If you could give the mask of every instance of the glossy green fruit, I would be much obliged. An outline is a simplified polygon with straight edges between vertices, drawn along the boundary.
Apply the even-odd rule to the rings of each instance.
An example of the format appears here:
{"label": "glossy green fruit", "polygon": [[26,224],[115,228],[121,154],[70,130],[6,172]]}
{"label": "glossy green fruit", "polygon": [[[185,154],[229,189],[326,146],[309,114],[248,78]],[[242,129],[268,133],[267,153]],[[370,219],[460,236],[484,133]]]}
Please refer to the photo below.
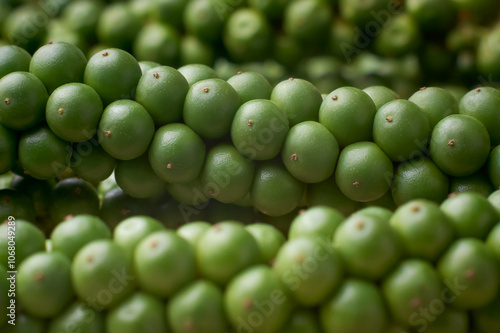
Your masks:
{"label": "glossy green fruit", "polygon": [[473,237],[481,239],[485,239],[485,238],[492,228],[498,221],[499,217],[494,207],[485,197],[480,194],[472,192],[463,192],[449,198],[441,204],[441,209],[448,217],[452,223],[456,232],[459,237]]}
{"label": "glossy green fruit", "polygon": [[440,203],[445,200],[449,192],[449,178],[428,158],[422,158],[399,164],[395,172],[391,191],[393,199],[397,205],[401,205],[413,199],[425,199]]}
{"label": "glossy green fruit", "polygon": [[224,304],[226,313],[230,323],[240,331],[244,329],[256,333],[274,332],[287,323],[287,321],[292,309],[292,302],[288,295],[284,284],[272,271],[269,267],[262,265],[256,265],[245,270],[232,279],[228,285],[224,294]]}
{"label": "glossy green fruit", "polygon": [[163,333],[167,331],[167,325],[164,311],[164,304],[160,299],[144,292],[136,292],[116,307],[109,311],[106,316],[106,332],[111,333],[133,333],[140,332]]}
{"label": "glossy green fruit", "polygon": [[380,333],[385,332],[385,328],[388,320],[388,316],[382,296],[377,286],[370,282],[358,279],[348,278],[343,283],[335,294],[326,302],[320,308],[320,321],[324,332],[331,333],[347,333],[351,332],[364,333],[370,333],[375,332]]}
{"label": "glossy green fruit", "polygon": [[319,109],[322,102],[321,94],[317,88],[310,82],[302,79],[290,78],[287,80],[282,81],[273,88],[270,99],[274,102],[286,112],[289,121],[290,127],[304,121],[317,121]]}
{"label": "glossy green fruit", "polygon": [[385,104],[396,99],[400,98],[398,94],[389,88],[385,86],[371,86],[364,89],[363,90],[364,92],[368,94],[375,104],[377,110]]}
{"label": "glossy green fruit", "polygon": [[98,133],[98,138],[102,147],[108,154],[117,159],[122,160],[130,160],[138,157],[146,152],[155,132],[155,128],[153,119],[144,107],[140,104],[134,101],[124,99],[113,102],[106,107],[99,122]]}
{"label": "glossy green fruit", "polygon": [[231,221],[224,221],[216,224],[203,233],[196,245],[196,257],[198,268],[201,276],[220,285],[225,285],[237,274],[246,268],[257,263],[260,258],[260,252],[257,243],[251,234],[239,222]]}
{"label": "glossy green fruit", "polygon": [[0,47],[0,58],[3,60],[0,64],[0,78],[10,73],[18,71],[29,72],[29,65],[31,60],[31,56],[25,49],[15,45],[5,45]]}
{"label": "glossy green fruit", "polygon": [[110,240],[96,240],[84,246],[75,256],[71,265],[71,274],[72,284],[75,292],[81,300],[89,303],[95,310],[99,311],[112,308],[126,299],[134,292],[136,285],[137,278],[132,271],[132,263],[127,258],[121,247]]}
{"label": "glossy green fruit", "polygon": [[462,97],[459,103],[459,113],[469,115],[479,120],[486,128],[489,134],[492,146],[500,145],[500,113],[499,109],[500,97],[500,91],[492,87],[483,87],[472,90]]}
{"label": "glossy green fruit", "polygon": [[52,242],[52,251],[56,252],[60,252],[66,255],[71,260],[82,247],[91,242],[98,239],[111,239],[111,232],[109,228],[102,220],[95,216],[81,214],[83,215],[77,215],[59,224],[52,232],[50,238]]}
{"label": "glossy green fruit", "polygon": [[97,92],[89,86],[81,83],[69,83],[57,87],[50,96],[47,102],[46,111],[46,120],[51,130],[59,137],[64,140],[72,142],[77,142],[89,140],[95,135],[103,110],[102,102]]}
{"label": "glossy green fruit", "polygon": [[51,93],[58,87],[64,84],[75,82],[83,82],[83,76],[85,68],[87,64],[87,59],[81,50],[76,46],[72,44],[64,42],[53,42],[45,45],[39,48],[33,55],[30,64],[29,72],[36,76],[43,82],[49,93]]}
{"label": "glossy green fruit", "polygon": [[189,86],[187,81],[180,72],[171,67],[165,66],[159,66],[147,71],[141,78],[138,83],[135,98],[135,100],[145,107],[152,117],[156,126],[160,126],[177,121],[181,118],[184,102]]}
{"label": "glossy green fruit", "polygon": [[63,310],[68,304],[74,296],[71,283],[70,266],[71,264],[69,259],[61,253],[52,253],[38,252],[30,256],[23,261],[19,267],[16,279],[17,286],[16,292],[18,299],[23,305],[23,309],[28,313],[41,318],[48,318],[53,317]]}
{"label": "glossy green fruit", "polygon": [[303,196],[304,185],[289,173],[280,161],[273,160],[264,162],[257,166],[250,194],[254,207],[264,214],[272,216],[278,216],[287,214],[294,210],[299,204]]}
{"label": "glossy green fruit", "polygon": [[268,100],[257,99],[259,100],[252,100],[241,105],[234,116],[231,128],[231,136],[233,144],[242,155],[250,159],[259,160],[266,160],[271,159],[278,155],[280,151],[289,129],[289,123],[286,114],[283,109],[273,102]]}
{"label": "glossy green fruit", "polygon": [[84,83],[92,87],[99,94],[105,106],[117,100],[124,99],[131,99],[135,94],[135,90],[142,73],[141,69],[135,58],[130,54],[124,50],[113,48],[109,48],[98,52],[89,59],[84,74]]}
{"label": "glossy green fruit", "polygon": [[498,265],[498,261],[491,250],[482,241],[471,238],[462,238],[454,242],[443,255],[438,262],[437,267],[442,279],[447,282],[448,286],[451,289],[450,283],[453,283],[456,297],[453,302],[453,306],[460,309],[478,309],[486,306],[494,300],[499,290],[500,284],[500,269]]}
{"label": "glossy green fruit", "polygon": [[31,73],[23,72],[13,72],[6,75],[0,79],[0,124],[8,128],[15,130],[25,130],[32,127],[40,122],[43,118],[45,107],[48,97],[47,91],[41,80]]}
{"label": "glossy green fruit", "polygon": [[[15,261],[15,265],[18,265],[23,262],[26,258],[35,253],[40,252],[45,250],[45,234],[31,222],[16,218],[15,220],[11,218],[0,224],[0,265],[11,270],[9,263],[9,261]],[[9,244],[13,239],[15,242],[15,260],[9,259],[12,253],[9,250]]]}
{"label": "glossy green fruit", "polygon": [[374,103],[368,94],[361,90],[353,87],[342,87],[333,91],[324,98],[319,110],[319,122],[329,129],[338,141],[340,147],[345,147],[353,143],[370,140],[372,137],[372,129],[374,119],[377,109]]}
{"label": "glossy green fruit", "polygon": [[201,172],[205,157],[205,144],[198,134],[185,124],[180,124],[176,123],[162,126],[155,133],[148,152],[151,166],[156,174],[163,180],[170,183],[186,183],[195,180]]}
{"label": "glossy green fruit", "polygon": [[226,332],[227,326],[227,320],[224,310],[223,297],[223,293],[216,285],[211,282],[203,280],[199,280],[187,286],[178,292],[168,303],[166,312],[168,320],[174,333],[185,333],[196,332],[213,333]]}
{"label": "glossy green fruit", "polygon": [[449,115],[458,113],[458,102],[450,92],[442,88],[436,87],[422,87],[419,91],[415,92],[408,100],[419,106],[422,111],[425,112],[429,120],[430,129],[432,130],[438,122]]}
{"label": "glossy green fruit", "polygon": [[403,161],[412,159],[421,155],[426,148],[426,144],[430,133],[430,128],[428,119],[425,113],[415,104],[406,100],[398,99],[387,103],[380,108],[375,115],[373,126],[373,140],[384,152],[392,161]]}
{"label": "glossy green fruit", "polygon": [[[206,65],[200,64],[187,64],[177,69],[186,79],[189,85],[190,86],[195,83],[199,81],[207,79],[218,78],[218,76],[214,69]],[[200,1],[206,1],[202,0]]]}
{"label": "glossy green fruit", "polygon": [[288,239],[293,239],[303,237],[321,238],[328,241],[332,241],[336,230],[346,218],[337,210],[331,207],[318,205],[319,206],[314,206],[301,213],[296,217],[292,221],[288,235]]}
{"label": "glossy green fruit", "polygon": [[51,319],[48,328],[48,332],[64,332],[72,330],[77,330],[82,333],[105,333],[105,322],[103,313],[91,308],[88,304],[80,301],[76,301],[55,317]]}
{"label": "glossy green fruit", "polygon": [[335,179],[338,186],[344,195],[353,200],[363,202],[375,200],[383,196],[389,189],[393,175],[393,166],[391,161],[379,147],[374,142],[358,142],[345,147],[341,152],[337,163],[337,167],[335,173]]}
{"label": "glossy green fruit", "polygon": [[71,152],[71,145],[67,142],[60,139],[48,128],[43,126],[22,133],[19,141],[18,154],[20,163],[25,172],[31,176],[38,179],[47,179],[54,178],[63,173],[69,164],[69,160]]}
{"label": "glossy green fruit", "polygon": [[147,236],[152,233],[163,229],[165,227],[157,220],[147,216],[133,216],[123,220],[113,229],[113,241],[117,244],[122,247],[127,257],[132,260],[134,255],[135,249],[140,242]]}
{"label": "glossy green fruit", "polygon": [[195,222],[190,222],[183,225],[177,229],[177,234],[183,238],[187,241],[194,247],[195,247],[202,235],[211,227],[210,223],[203,221],[193,221]]}
{"label": "glossy green fruit", "polygon": [[339,211],[342,215],[347,216],[351,214],[360,208],[360,203],[350,199],[341,192],[335,181],[335,176],[333,176],[320,183],[307,184],[306,193],[307,205],[312,206],[321,205],[333,208]]}
{"label": "glossy green fruit", "polygon": [[365,214],[354,214],[343,222],[336,230],[333,241],[334,248],[338,251],[342,258],[346,268],[346,272],[353,276],[374,280],[379,280],[385,275],[395,266],[402,255],[400,241],[396,233],[389,224],[374,216]]}
{"label": "glossy green fruit", "polygon": [[255,168],[253,160],[252,162],[242,156],[235,147],[229,144],[221,144],[212,148],[207,154],[203,169],[200,175],[202,184],[206,190],[209,196],[221,202],[227,203],[231,203],[241,199],[249,192],[251,187]]}
{"label": "glossy green fruit", "polygon": [[437,204],[433,202],[421,199],[416,199],[399,206],[390,219],[390,224],[402,241],[401,244],[406,254],[411,257],[424,259],[433,262],[438,258],[454,239],[454,230],[453,225],[446,215],[442,212]]}
{"label": "glossy green fruit", "polygon": [[235,89],[239,96],[241,104],[253,99],[269,99],[273,88],[267,79],[263,75],[256,72],[239,72],[226,81]]}
{"label": "glossy green fruit", "polygon": [[486,160],[489,154],[490,140],[487,130],[481,122],[470,116],[459,114],[447,116],[437,123],[432,132],[430,144],[430,153],[431,157],[438,167],[448,175],[458,177],[470,175],[479,170]]}
{"label": "glossy green fruit", "polygon": [[90,141],[86,141],[73,144],[73,149],[71,157],[70,166],[75,175],[80,178],[94,184],[100,183],[110,177],[116,166],[116,159],[107,153],[99,144],[98,140],[94,137]]}
{"label": "glossy green fruit", "polygon": [[124,192],[133,197],[140,198],[148,198],[158,194],[164,190],[165,186],[164,182],[159,178],[151,167],[147,153],[146,153],[134,159],[125,161],[118,161],[115,170],[115,178],[117,183],[124,191]]}
{"label": "glossy green fruit", "polygon": [[379,221],[389,223],[390,220],[393,215],[393,212],[387,208],[381,206],[377,206],[376,205],[372,206],[367,206],[363,208],[360,209],[351,215],[360,216],[365,216],[372,217],[379,220]]}
{"label": "glossy green fruit", "polygon": [[337,161],[339,153],[339,147],[337,141],[334,136],[330,133],[326,127],[317,122],[311,121],[304,121],[290,128],[281,151],[281,156],[283,163],[289,172],[297,179],[305,183],[317,183],[327,179],[333,174]]}
{"label": "glossy green fruit", "polygon": [[137,246],[134,252],[134,265],[138,283],[141,289],[159,297],[164,298],[172,296],[175,292],[195,279],[196,275],[196,264],[194,251],[190,244],[171,230],[160,230],[150,234],[141,241]]}
{"label": "glossy green fruit", "polygon": [[192,84],[187,94],[184,105],[183,116],[184,122],[203,138],[213,139],[220,138],[229,133],[234,116],[240,105],[240,99],[238,94],[230,84],[223,80],[219,79],[206,79]]}
{"label": "glossy green fruit", "polygon": [[467,176],[463,177],[456,177],[451,180],[449,193],[457,193],[469,191],[479,193],[483,195],[484,197],[488,197],[494,190],[487,176],[480,172]]}
{"label": "glossy green fruit", "polygon": [[418,311],[420,308],[426,309],[431,306],[433,302],[438,302],[444,307],[441,298],[443,288],[440,277],[431,264],[426,261],[418,259],[407,259],[403,261],[382,281],[381,290],[388,307],[391,315],[394,320],[405,327],[412,326],[416,326],[415,321],[422,316]]}
{"label": "glossy green fruit", "polygon": [[261,258],[260,262],[265,263],[271,263],[274,258],[281,247],[286,240],[282,232],[275,227],[271,225],[264,223],[252,223],[244,228],[253,236],[256,241],[260,251],[261,256],[259,257]]}
{"label": "glossy green fruit", "polygon": [[273,266],[273,271],[285,284],[295,301],[300,305],[308,307],[318,306],[325,301],[341,284],[344,272],[344,265],[338,251],[332,247],[327,245],[320,239],[308,237],[300,237],[286,242],[280,249],[277,254]]}

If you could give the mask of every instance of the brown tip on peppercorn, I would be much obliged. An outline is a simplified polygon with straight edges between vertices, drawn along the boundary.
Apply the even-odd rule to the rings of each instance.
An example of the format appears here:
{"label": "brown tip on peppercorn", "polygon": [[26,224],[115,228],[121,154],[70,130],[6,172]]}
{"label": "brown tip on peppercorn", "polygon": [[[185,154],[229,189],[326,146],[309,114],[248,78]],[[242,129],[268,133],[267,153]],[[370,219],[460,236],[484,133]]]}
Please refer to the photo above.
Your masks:
{"label": "brown tip on peppercorn", "polygon": [[203,91],[206,93],[210,92],[209,91],[209,89],[210,88],[207,87],[203,88]]}
{"label": "brown tip on peppercorn", "polygon": [[353,182],[353,186],[354,186],[358,188],[360,185],[360,183],[356,181],[357,182]]}
{"label": "brown tip on peppercorn", "polygon": [[159,74],[158,73],[154,73],[153,76],[154,78],[158,79],[159,78]]}
{"label": "brown tip on peppercorn", "polygon": [[338,98],[338,96],[337,95],[333,95],[332,100],[336,101]]}
{"label": "brown tip on peppercorn", "polygon": [[102,56],[107,56],[110,54],[108,52],[104,52],[103,54],[102,52]]}
{"label": "brown tip on peppercorn", "polygon": [[292,158],[290,159],[296,161],[298,158],[296,154],[292,154],[290,158]]}
{"label": "brown tip on peppercorn", "polygon": [[387,122],[392,122],[393,120],[394,119],[390,116],[389,116],[385,118]]}
{"label": "brown tip on peppercorn", "polygon": [[449,146],[454,146],[455,143],[454,140],[450,140],[447,144]]}
{"label": "brown tip on peppercorn", "polygon": [[168,168],[166,169],[171,169],[172,168],[172,164],[170,163],[168,163],[166,167]]}
{"label": "brown tip on peppercorn", "polygon": [[424,86],[425,87],[420,87],[422,88],[418,89],[422,91],[428,88]]}
{"label": "brown tip on peppercorn", "polygon": [[9,98],[5,98],[4,103],[7,105],[11,104],[10,103],[10,99]]}
{"label": "brown tip on peppercorn", "polygon": [[60,108],[59,107],[58,112],[61,116],[63,114],[63,110],[64,109]]}

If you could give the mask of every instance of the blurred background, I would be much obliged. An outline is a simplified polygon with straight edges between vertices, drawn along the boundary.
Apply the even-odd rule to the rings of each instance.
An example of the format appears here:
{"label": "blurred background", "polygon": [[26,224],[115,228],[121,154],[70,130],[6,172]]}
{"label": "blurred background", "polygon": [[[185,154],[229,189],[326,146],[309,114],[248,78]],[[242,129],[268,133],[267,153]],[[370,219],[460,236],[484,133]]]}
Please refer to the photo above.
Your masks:
{"label": "blurred background", "polygon": [[119,1],[84,0],[0,0],[0,44],[17,44],[32,53],[39,47],[49,41],[65,41],[79,46],[88,57],[107,46],[126,49],[140,61],[148,60],[175,67],[193,63],[201,63],[213,67],[221,78],[227,79],[239,71],[256,71],[266,76],[273,84],[291,76],[310,80],[324,94],[342,86],[348,85],[363,88],[373,85],[385,85],[397,92],[404,99],[423,86],[439,86],[449,89],[457,98],[475,86],[500,86],[500,3],[496,0],[238,0],[141,0]]}

